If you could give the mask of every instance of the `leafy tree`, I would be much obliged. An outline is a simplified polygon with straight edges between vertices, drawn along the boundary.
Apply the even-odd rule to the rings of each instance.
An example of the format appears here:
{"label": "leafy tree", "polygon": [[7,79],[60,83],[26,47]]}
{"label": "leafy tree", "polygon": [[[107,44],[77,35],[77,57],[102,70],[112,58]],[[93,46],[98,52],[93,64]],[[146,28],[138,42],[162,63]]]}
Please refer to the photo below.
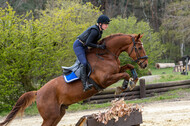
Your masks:
{"label": "leafy tree", "polygon": [[[16,15],[12,7],[8,5],[8,7],[4,9],[0,8],[0,97],[0,102],[3,104],[0,104],[0,112],[4,109],[10,108],[22,93],[28,91],[33,90],[39,88],[48,81],[53,78],[62,74],[61,66],[66,65],[70,66],[76,60],[75,55],[72,46],[77,36],[94,22],[100,14],[100,10],[89,3],[85,4],[81,4],[77,1],[58,0],[54,3],[54,7],[47,5],[47,9],[39,12],[41,16],[37,19],[35,19],[32,13],[29,13],[25,16],[20,16]],[[29,15],[31,18],[27,19]]]}
{"label": "leafy tree", "polygon": [[188,0],[185,0],[181,1],[177,1],[168,5],[164,16],[161,29],[162,33],[163,42],[168,44],[167,52],[165,57],[167,57],[170,59],[176,60],[176,61],[181,57],[185,55],[190,55],[189,53],[190,49],[189,47],[190,42],[189,38],[190,30],[190,7],[189,9],[190,1]]}

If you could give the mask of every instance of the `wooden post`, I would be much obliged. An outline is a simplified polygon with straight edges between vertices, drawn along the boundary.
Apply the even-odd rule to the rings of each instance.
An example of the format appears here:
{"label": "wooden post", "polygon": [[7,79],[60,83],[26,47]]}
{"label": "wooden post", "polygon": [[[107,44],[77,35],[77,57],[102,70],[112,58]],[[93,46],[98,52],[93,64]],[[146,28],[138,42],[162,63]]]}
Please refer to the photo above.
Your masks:
{"label": "wooden post", "polygon": [[145,83],[145,79],[141,79],[139,80],[140,82],[140,98],[145,98],[146,96],[146,90]]}

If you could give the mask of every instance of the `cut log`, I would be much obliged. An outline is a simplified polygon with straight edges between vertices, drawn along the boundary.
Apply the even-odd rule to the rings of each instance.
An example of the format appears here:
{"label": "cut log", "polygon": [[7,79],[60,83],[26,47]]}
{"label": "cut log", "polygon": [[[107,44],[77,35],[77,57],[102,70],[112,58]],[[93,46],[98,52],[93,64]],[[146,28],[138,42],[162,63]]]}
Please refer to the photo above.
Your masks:
{"label": "cut log", "polygon": [[155,66],[157,69],[166,68],[171,67],[175,67],[175,63],[156,63]]}

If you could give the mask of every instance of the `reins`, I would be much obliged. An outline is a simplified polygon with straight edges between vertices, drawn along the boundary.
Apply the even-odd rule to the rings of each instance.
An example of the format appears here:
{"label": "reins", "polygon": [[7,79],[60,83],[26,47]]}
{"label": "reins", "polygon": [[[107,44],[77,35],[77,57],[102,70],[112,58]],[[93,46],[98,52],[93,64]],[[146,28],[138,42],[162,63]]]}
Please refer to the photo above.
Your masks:
{"label": "reins", "polygon": [[[100,56],[107,54],[106,53],[110,54],[115,58],[116,58],[117,60],[118,56],[112,52],[107,48],[104,50],[107,52],[101,53],[100,54],[97,50],[96,55],[99,59],[104,60],[104,58]],[[105,40],[103,43],[105,44]]]}

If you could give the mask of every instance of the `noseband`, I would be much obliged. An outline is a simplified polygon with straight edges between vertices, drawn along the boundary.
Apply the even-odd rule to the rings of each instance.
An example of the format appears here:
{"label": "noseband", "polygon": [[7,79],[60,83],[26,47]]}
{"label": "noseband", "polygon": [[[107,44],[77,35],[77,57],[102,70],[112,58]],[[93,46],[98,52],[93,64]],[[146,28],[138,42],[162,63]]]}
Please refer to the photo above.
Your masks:
{"label": "noseband", "polygon": [[140,59],[144,59],[142,63],[141,61],[140,64],[144,63],[147,58],[148,60],[148,56],[146,55],[141,57],[137,48],[136,47],[135,39],[132,35],[131,38],[132,36],[133,48],[131,50],[130,54],[129,52],[129,57],[132,53],[133,49],[135,49],[137,59],[133,61],[137,62],[136,63],[140,61]]}

